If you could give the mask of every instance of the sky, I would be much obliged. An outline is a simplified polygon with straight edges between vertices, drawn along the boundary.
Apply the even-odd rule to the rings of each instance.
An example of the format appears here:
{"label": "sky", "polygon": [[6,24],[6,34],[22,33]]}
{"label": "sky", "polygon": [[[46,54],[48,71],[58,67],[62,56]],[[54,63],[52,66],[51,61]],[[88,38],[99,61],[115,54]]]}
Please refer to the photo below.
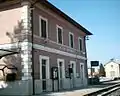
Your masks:
{"label": "sky", "polygon": [[47,0],[50,2],[65,13],[76,21],[91,32],[94,34],[91,36],[89,36],[89,40],[87,40],[87,49],[88,61],[97,60],[104,64],[110,60],[111,58],[120,59],[120,0]]}

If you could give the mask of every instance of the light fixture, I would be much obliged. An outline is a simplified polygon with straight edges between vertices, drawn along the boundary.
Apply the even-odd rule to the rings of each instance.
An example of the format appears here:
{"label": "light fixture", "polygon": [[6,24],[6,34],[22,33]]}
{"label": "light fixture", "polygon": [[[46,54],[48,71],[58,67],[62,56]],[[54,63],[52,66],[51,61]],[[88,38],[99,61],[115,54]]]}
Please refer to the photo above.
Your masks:
{"label": "light fixture", "polygon": [[89,35],[85,36],[85,40],[89,40],[89,36],[87,36]]}

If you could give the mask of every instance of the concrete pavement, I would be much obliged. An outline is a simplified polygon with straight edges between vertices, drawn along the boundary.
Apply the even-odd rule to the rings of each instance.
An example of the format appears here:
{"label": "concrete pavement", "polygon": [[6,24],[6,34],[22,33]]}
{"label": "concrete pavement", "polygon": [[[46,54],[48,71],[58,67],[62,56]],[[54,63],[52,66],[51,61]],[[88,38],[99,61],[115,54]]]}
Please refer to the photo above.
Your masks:
{"label": "concrete pavement", "polygon": [[35,95],[33,96],[83,96],[90,93],[100,90],[104,88],[115,84],[120,83],[120,80],[115,81],[105,82],[99,85],[89,85],[88,87],[84,88],[75,89],[71,90],[66,90],[58,92],[52,92],[43,94]]}

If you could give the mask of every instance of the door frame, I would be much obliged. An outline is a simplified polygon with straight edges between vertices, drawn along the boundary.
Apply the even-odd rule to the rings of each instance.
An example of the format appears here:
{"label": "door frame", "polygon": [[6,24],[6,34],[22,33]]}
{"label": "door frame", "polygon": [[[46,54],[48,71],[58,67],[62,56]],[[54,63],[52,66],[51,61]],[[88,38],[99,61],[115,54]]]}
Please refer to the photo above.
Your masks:
{"label": "door frame", "polygon": [[[57,66],[58,66],[58,82],[59,82],[59,85],[60,85],[60,69],[59,68],[60,66],[59,66],[59,62],[62,62],[62,79],[65,78],[65,62],[64,62],[64,59],[60,59],[60,58],[57,59]],[[62,83],[62,87],[63,87],[63,83]],[[60,86],[59,86],[59,89],[60,89]],[[63,81],[62,82],[63,82]]]}
{"label": "door frame", "polygon": [[[84,63],[80,63],[80,76],[82,80],[83,82],[84,80]],[[82,70],[81,68],[82,65]],[[82,73],[81,74],[81,72],[82,72]],[[82,76],[81,77],[81,75],[82,75]]]}
{"label": "door frame", "polygon": [[70,88],[74,88],[75,87],[75,83],[76,73],[76,61],[70,61],[70,68],[73,63],[73,72],[72,76],[70,80]]}
{"label": "door frame", "polygon": [[63,66],[62,64],[62,70],[63,74],[62,72],[62,78],[65,78],[65,66],[64,59],[59,59],[58,57],[57,61],[58,69],[58,74],[59,76],[58,77],[60,78],[60,73],[59,66],[59,62],[62,62]]}
{"label": "door frame", "polygon": [[74,67],[73,71],[73,75],[75,79],[76,77],[76,62],[74,61],[70,61],[70,67],[72,63],[74,65],[73,69]]}
{"label": "door frame", "polygon": [[[49,58],[50,57],[41,55],[39,56],[40,68],[40,80],[42,81],[42,59],[45,59],[46,61],[46,79],[48,79],[46,80],[50,79],[50,75],[49,62]],[[41,83],[41,90],[44,91],[42,87],[42,82]],[[47,89],[47,81],[46,82],[46,91]]]}

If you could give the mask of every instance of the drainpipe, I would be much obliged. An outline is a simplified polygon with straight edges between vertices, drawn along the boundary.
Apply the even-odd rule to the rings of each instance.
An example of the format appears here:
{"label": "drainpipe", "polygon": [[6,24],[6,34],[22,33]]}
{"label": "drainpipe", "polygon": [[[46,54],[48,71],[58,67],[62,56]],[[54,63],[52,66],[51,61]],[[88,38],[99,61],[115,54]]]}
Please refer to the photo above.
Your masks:
{"label": "drainpipe", "polygon": [[35,95],[35,82],[34,69],[34,45],[33,47],[34,42],[34,38],[33,34],[34,36],[33,31],[34,31],[33,26],[33,5],[32,3],[30,7],[31,9],[31,35],[32,49],[32,81],[33,91],[33,95]]}
{"label": "drainpipe", "polygon": [[[87,48],[86,44],[86,40],[89,40],[87,36],[84,37],[84,43],[85,41],[84,45],[85,43],[85,56],[87,60],[87,49],[86,46]],[[87,61],[86,59],[85,61],[86,65],[85,63],[85,68],[87,68],[86,71],[86,75],[85,73],[87,80],[87,86],[88,84],[88,69],[87,65]]]}
{"label": "drainpipe", "polygon": [[31,32],[32,30],[31,35],[32,49],[32,77],[33,81],[32,79],[33,91],[33,95],[35,95],[35,80],[34,67],[34,25],[33,27],[34,23],[33,21],[34,13],[33,15],[34,5],[40,0],[36,0],[33,4],[32,2],[30,7],[31,11]]}

